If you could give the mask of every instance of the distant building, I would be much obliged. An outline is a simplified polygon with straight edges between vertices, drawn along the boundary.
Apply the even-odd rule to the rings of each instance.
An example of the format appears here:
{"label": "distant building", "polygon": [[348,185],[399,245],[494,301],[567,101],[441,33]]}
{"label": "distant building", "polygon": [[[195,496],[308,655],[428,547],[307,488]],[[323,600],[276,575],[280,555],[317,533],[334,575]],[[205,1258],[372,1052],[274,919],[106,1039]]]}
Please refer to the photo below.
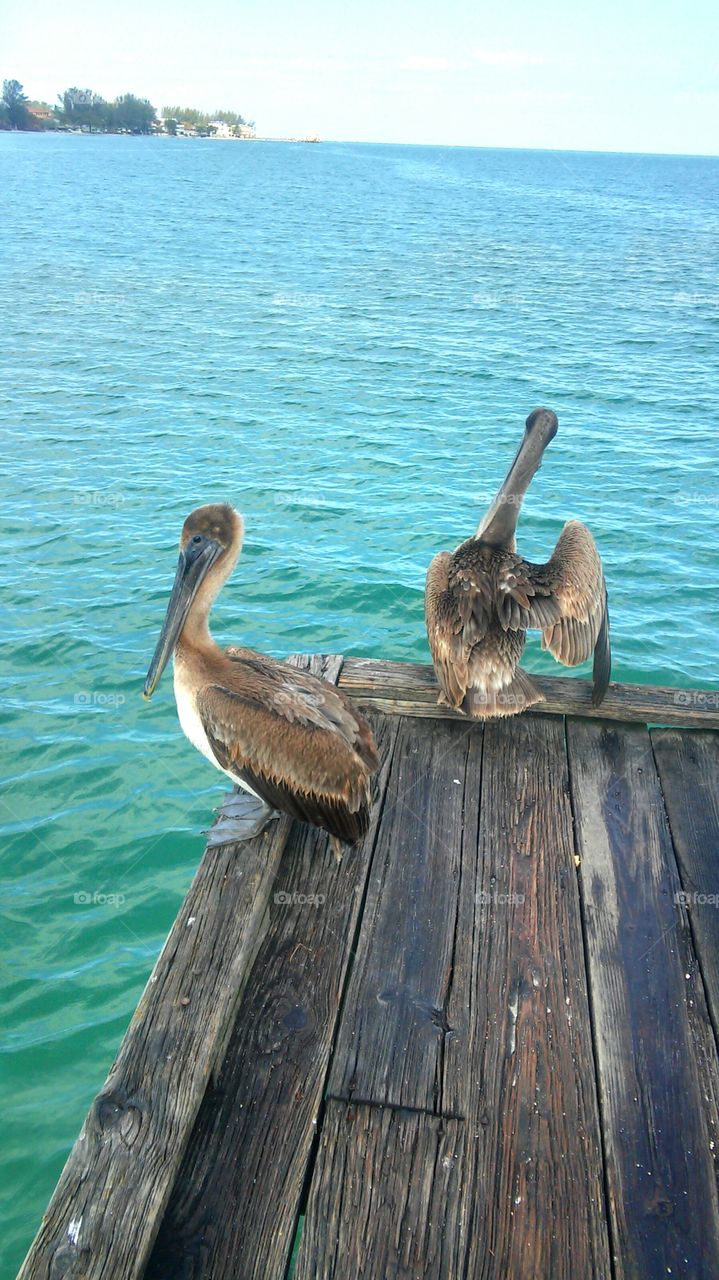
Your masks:
{"label": "distant building", "polygon": [[256,135],[254,128],[244,124],[240,125],[231,125],[224,121],[217,119],[209,122],[208,128],[214,131],[213,137],[224,139],[241,138],[254,138]]}
{"label": "distant building", "polygon": [[47,122],[55,120],[54,112],[48,107],[36,105],[28,105],[27,109],[30,115],[38,121]]}
{"label": "distant building", "polygon": [[[213,137],[222,139],[255,138],[256,134],[255,127],[248,125],[231,125],[221,119],[215,119],[210,121],[205,125],[194,124],[189,121],[177,121],[175,131],[177,136],[184,137]],[[167,133],[169,121],[167,117],[158,116],[153,126],[157,131]]]}
{"label": "distant building", "polygon": [[233,127],[228,124],[224,121],[218,119],[209,121],[208,128],[214,131],[215,138],[222,138],[226,139],[234,137]]}

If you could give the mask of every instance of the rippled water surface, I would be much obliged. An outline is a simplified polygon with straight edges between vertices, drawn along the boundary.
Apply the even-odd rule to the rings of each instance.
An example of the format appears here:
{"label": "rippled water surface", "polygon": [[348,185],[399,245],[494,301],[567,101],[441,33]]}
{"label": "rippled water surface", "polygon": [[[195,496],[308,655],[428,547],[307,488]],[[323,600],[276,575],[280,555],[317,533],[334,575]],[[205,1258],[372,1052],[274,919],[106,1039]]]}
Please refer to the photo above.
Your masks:
{"label": "rippled water surface", "polygon": [[[1,274],[0,409],[4,442],[2,692],[5,763],[0,801],[4,862],[4,1138],[0,1181],[7,1274],[14,1274],[94,1093],[104,1076],[203,849],[202,836],[224,782],[180,736],[168,677],[149,707],[138,696],[172,580],[180,522],[200,502],[228,498],[247,516],[245,554],[215,613],[216,635],[278,654],[311,649],[426,661],[422,606],[424,571],[433,553],[468,536],[510,462],[528,409],[545,402],[558,412],[561,427],[524,506],[520,546],[531,558],[545,558],[569,515],[587,521],[601,546],[609,582],[615,678],[711,688],[717,670],[719,160],[322,144],[311,146],[0,134]],[[526,658],[531,670],[557,670],[534,638]]]}

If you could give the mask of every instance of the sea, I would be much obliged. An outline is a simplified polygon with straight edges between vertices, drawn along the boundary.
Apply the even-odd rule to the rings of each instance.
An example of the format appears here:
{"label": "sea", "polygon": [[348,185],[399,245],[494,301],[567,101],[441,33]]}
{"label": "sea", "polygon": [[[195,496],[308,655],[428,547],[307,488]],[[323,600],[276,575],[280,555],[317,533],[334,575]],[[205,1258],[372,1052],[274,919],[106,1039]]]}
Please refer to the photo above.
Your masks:
{"label": "sea", "polygon": [[[2,439],[0,687],[3,755],[0,807],[3,864],[0,1274],[14,1276],[94,1094],[98,1091],[203,851],[203,835],[227,785],[179,732],[169,672],[149,705],[140,696],[174,573],[180,527],[192,508],[209,501],[231,501],[246,517],[245,551],[213,614],[216,638],[278,655],[307,650],[428,662],[422,589],[428,561],[471,535],[514,455],[528,411],[541,404],[556,410],[560,425],[521,512],[519,547],[531,560],[547,559],[567,517],[583,519],[596,536],[608,581],[615,680],[713,690],[718,674],[719,483],[719,158],[330,143],[307,144],[0,133],[0,414]],[[535,635],[525,652],[527,669],[575,677],[541,652]]]}

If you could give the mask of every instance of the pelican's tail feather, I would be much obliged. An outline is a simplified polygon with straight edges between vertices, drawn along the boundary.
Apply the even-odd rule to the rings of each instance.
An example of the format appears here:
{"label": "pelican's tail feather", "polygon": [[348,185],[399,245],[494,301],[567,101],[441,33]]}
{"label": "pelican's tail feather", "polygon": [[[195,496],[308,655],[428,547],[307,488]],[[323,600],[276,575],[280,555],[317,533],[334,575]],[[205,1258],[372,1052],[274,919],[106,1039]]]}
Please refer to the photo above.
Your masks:
{"label": "pelican's tail feather", "polygon": [[545,697],[533,681],[524,671],[517,667],[510,682],[501,689],[495,690],[473,686],[467,692],[462,708],[468,715],[478,719],[484,719],[516,715],[534,705],[545,701]]}

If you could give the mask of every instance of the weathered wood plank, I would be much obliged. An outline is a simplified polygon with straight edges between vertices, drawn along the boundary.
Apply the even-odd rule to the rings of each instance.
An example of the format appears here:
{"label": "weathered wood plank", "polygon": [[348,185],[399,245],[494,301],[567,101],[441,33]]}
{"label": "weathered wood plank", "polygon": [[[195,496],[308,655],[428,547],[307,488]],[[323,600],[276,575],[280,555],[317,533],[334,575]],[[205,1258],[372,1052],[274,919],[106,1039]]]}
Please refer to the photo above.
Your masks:
{"label": "weathered wood plank", "polygon": [[[257,839],[240,847],[225,846],[206,853],[154,969],[107,1079],[92,1106],[66,1164],[37,1235],[20,1272],[19,1280],[129,1280],[141,1276],[211,1073],[222,1054],[242,990],[258,946],[270,892],[292,822],[283,817]],[[336,681],[342,659],[295,658],[294,662]]]}
{"label": "weathered wood plank", "polygon": [[461,1274],[457,1264],[457,1251],[462,1122],[430,1115],[331,1100],[327,1104],[294,1280],[350,1280],[448,1280]]}
{"label": "weathered wood plank", "polygon": [[719,735],[715,733],[684,733],[674,730],[653,730],[651,736],[682,883],[683,904],[688,911],[696,950],[701,967],[715,1033],[719,1035]]}
{"label": "weathered wood plank", "polygon": [[445,1044],[448,1030],[447,1011],[457,939],[458,897],[460,891],[463,813],[465,804],[478,806],[480,749],[472,751],[473,770],[467,771],[470,742],[481,748],[482,727],[444,723],[401,721],[380,826],[378,846],[359,943],[330,1074],[329,1093],[338,1097],[442,1112]]}
{"label": "weathered wood plank", "polygon": [[263,1280],[284,1275],[292,1245],[309,1158],[316,1135],[334,1029],[376,837],[384,789],[399,722],[375,716],[373,724],[382,763],[375,790],[377,795],[370,832],[356,848],[346,851],[339,866],[324,834],[295,825],[270,900],[269,925],[245,989],[216,1088],[205,1095],[145,1276],[145,1280]]}
{"label": "weathered wood plank", "polygon": [[686,915],[675,899],[680,885],[647,730],[579,722],[568,723],[570,769],[581,869],[591,993],[606,1159],[606,1177],[616,1277],[637,1280],[663,1275],[686,1276],[702,1280],[719,1275],[719,1208],[712,1151],[717,1141],[717,1055]]}
{"label": "weathered wood plank", "polygon": [[537,714],[485,725],[479,829],[476,806],[465,806],[465,843],[476,848],[474,885],[462,898],[458,934],[467,939],[466,951],[458,948],[456,965],[470,964],[468,973],[456,972],[448,1014],[450,1027],[460,1020],[462,1003],[469,1005],[470,1042],[448,1035],[445,1058],[446,1100],[467,1117],[461,1205],[464,1276],[495,1280],[606,1278],[612,1274],[604,1206],[601,1141],[563,723]]}
{"label": "weathered wood plank", "polygon": [[[600,707],[591,706],[591,683],[571,675],[554,677],[532,676],[547,700],[541,706],[542,714],[575,715],[598,719],[631,722],[684,725],[705,728],[719,728],[719,692],[612,683]],[[389,713],[466,721],[466,717],[448,708],[437,706],[438,687],[432,665],[361,658],[346,658],[339,682],[340,687],[361,705]]]}

